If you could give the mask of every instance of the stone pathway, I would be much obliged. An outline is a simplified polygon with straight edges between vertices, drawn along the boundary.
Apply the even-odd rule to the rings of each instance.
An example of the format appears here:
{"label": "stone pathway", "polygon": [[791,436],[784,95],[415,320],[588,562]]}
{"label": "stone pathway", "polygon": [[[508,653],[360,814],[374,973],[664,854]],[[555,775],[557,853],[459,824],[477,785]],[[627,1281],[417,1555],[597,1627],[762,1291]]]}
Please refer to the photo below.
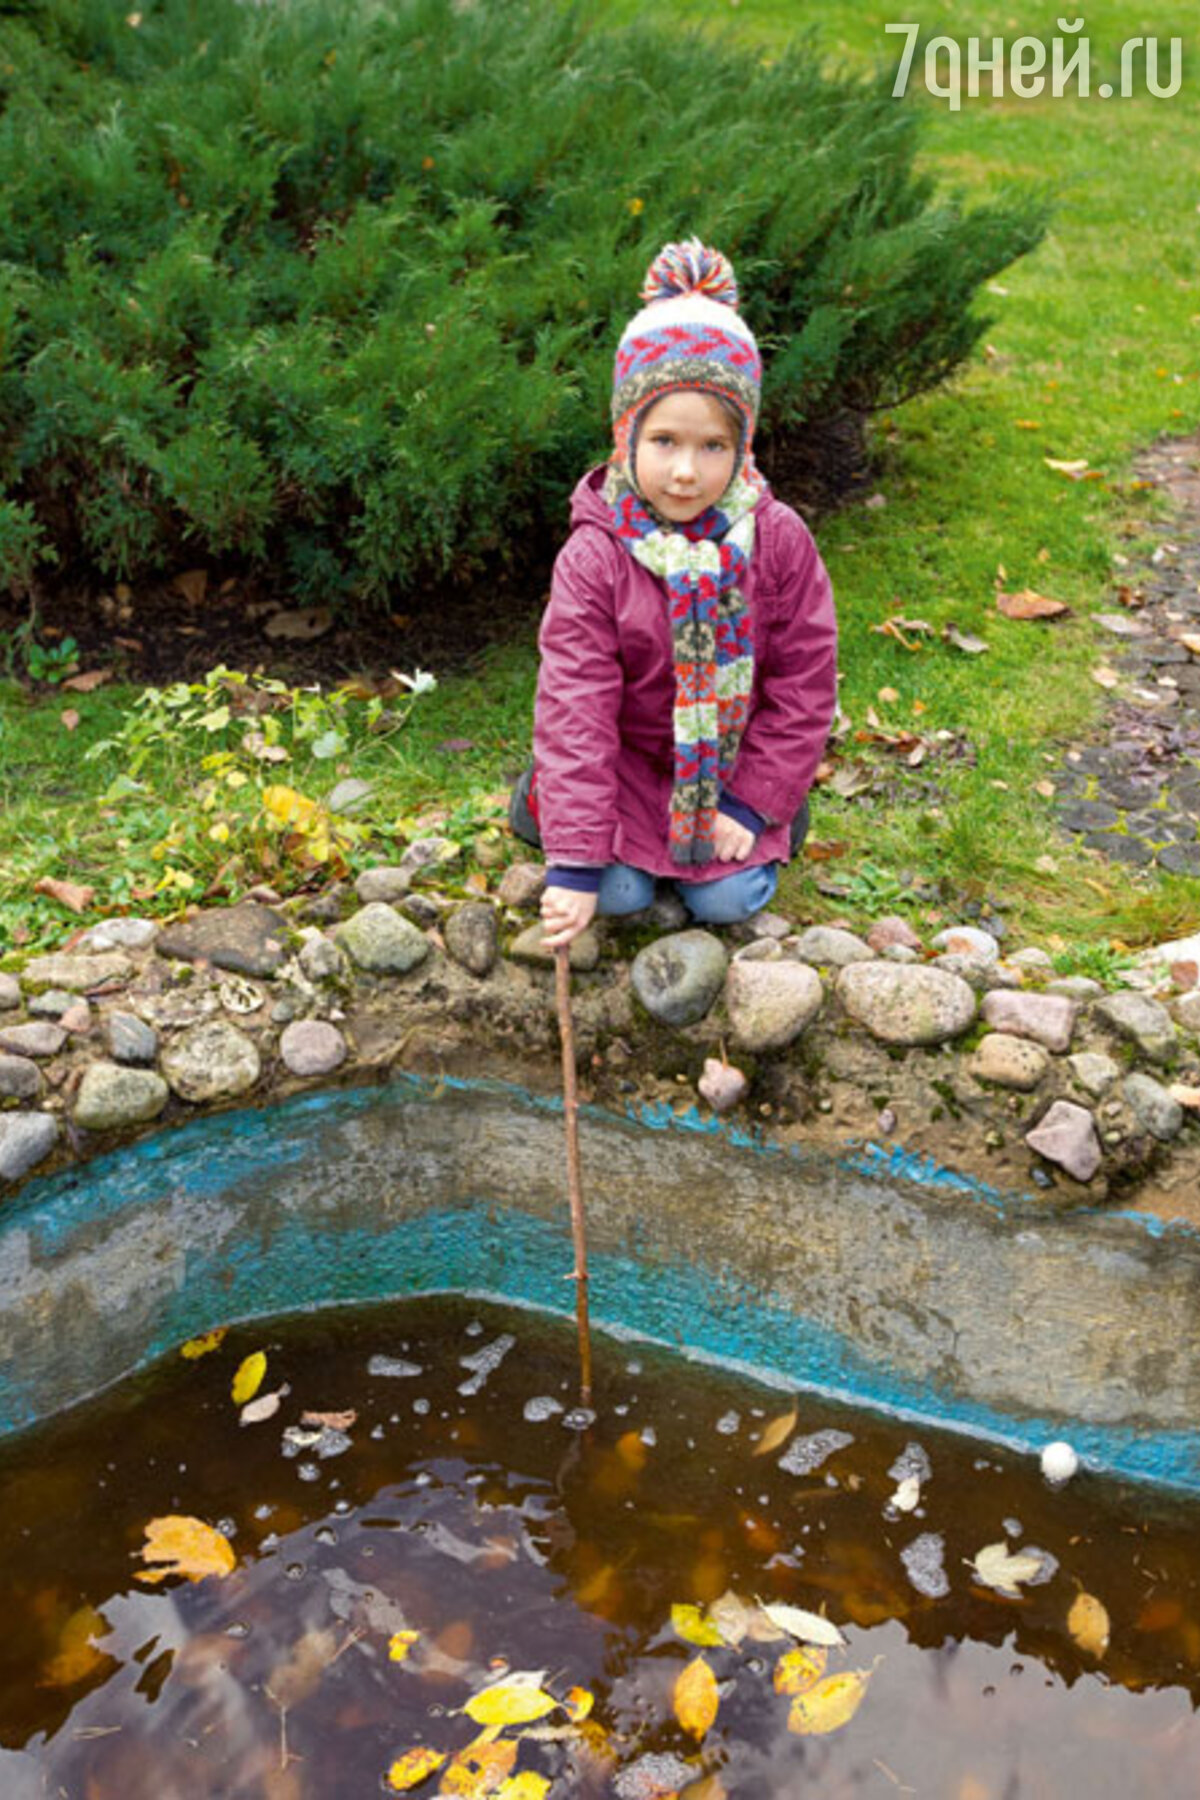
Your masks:
{"label": "stone pathway", "polygon": [[1107,716],[1104,741],[1068,751],[1056,779],[1060,826],[1112,861],[1184,875],[1200,875],[1200,438],[1167,440],[1150,448],[1137,464],[1137,477],[1167,491],[1181,509],[1149,566],[1129,570],[1128,596],[1140,604],[1092,616],[1103,643],[1104,659],[1122,679]]}

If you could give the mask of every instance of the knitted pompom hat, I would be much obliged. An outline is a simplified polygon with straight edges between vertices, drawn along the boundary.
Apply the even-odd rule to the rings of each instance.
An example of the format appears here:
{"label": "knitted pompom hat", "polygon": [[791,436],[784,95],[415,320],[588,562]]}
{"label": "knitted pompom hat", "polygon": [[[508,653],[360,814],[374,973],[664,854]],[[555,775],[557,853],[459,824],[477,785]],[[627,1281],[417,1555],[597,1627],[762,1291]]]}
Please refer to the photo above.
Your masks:
{"label": "knitted pompom hat", "polygon": [[732,267],[724,255],[694,239],[665,245],[649,266],[641,291],[643,307],[624,328],[615,360],[612,411],[616,461],[632,477],[638,427],[646,410],[667,391],[698,388],[728,403],[742,424],[737,466],[747,475],[751,468],[751,445],[761,392],[761,360],[753,334],[737,312],[738,288]]}

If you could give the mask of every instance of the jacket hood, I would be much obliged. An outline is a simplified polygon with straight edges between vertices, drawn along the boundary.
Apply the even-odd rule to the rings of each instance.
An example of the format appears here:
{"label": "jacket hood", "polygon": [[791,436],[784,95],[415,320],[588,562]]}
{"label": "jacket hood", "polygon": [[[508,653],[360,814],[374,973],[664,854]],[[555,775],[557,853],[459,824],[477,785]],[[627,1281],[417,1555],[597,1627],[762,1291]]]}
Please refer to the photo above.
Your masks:
{"label": "jacket hood", "polygon": [[[620,542],[611,511],[603,496],[603,491],[609,465],[605,463],[593,468],[579,482],[571,495],[570,520],[572,530],[586,524],[599,526]],[[772,499],[770,486],[764,480],[763,489],[756,511]]]}

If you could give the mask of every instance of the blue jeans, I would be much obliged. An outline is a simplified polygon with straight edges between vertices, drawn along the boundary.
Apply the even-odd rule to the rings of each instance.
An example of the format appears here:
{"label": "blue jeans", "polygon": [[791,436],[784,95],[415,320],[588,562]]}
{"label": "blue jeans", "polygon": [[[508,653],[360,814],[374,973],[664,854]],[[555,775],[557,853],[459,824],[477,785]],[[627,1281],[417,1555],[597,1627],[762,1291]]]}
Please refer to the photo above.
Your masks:
{"label": "blue jeans", "polygon": [[[702,882],[674,881],[673,886],[694,921],[706,924],[729,924],[743,921],[770,904],[777,887],[777,864],[772,862],[745,867],[736,867],[729,875]],[[655,897],[655,878],[647,872],[616,862],[602,871],[598,899],[598,913],[615,917],[650,907]]]}

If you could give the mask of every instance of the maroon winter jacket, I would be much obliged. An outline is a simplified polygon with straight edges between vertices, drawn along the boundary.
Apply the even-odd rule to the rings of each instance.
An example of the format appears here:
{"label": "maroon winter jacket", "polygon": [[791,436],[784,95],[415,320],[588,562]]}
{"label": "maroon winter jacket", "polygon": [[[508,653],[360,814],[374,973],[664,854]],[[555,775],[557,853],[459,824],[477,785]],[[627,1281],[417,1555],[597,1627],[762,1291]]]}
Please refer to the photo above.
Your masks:
{"label": "maroon winter jacket", "polygon": [[[570,536],[555,562],[551,593],[539,635],[541,660],[535,712],[534,751],[538,774],[539,823],[546,859],[553,864],[602,865],[620,861],[657,876],[696,882],[728,876],[736,865],[718,861],[684,867],[670,861],[667,818],[673,785],[674,663],[665,585],[633,557],[616,536],[602,492],[605,470],[602,466],[585,476],[573,493]],[[725,790],[768,820],[746,864],[787,860],[788,827],[810,787],[836,706],[836,626],[829,579],[804,521],[768,492],[756,507],[756,544],[743,591],[753,619],[755,670],[748,722]]]}

